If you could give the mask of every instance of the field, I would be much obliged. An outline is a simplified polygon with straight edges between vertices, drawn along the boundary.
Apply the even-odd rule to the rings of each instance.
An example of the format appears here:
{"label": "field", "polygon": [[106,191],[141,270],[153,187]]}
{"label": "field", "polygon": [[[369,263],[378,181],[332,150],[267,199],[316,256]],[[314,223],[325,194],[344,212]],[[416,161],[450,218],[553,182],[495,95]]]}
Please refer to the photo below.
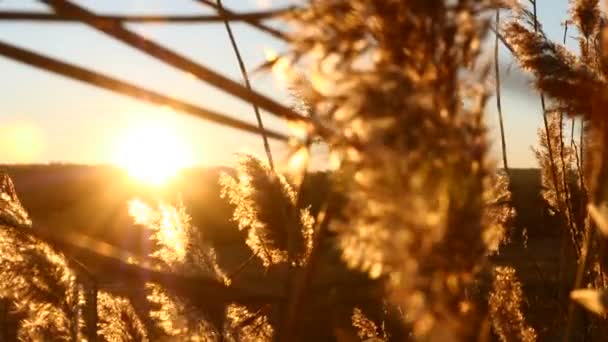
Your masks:
{"label": "field", "polygon": [[[292,341],[381,342],[394,341],[465,342],[608,341],[608,127],[608,16],[598,0],[546,1],[454,0],[303,1],[292,7],[250,12],[227,10],[220,1],[197,0],[212,11],[212,15],[102,15],[69,1],[45,0],[49,13],[1,12],[0,20],[79,22],[156,60],[245,103],[254,116],[245,117],[238,108],[202,93],[187,101],[181,92],[160,92],[152,83],[171,84],[151,75],[145,86],[123,74],[118,78],[28,48],[0,41],[0,56],[151,104],[164,118],[143,113],[140,120],[110,123],[105,156],[55,146],[28,159],[7,158],[2,162],[60,160],[68,164],[0,166],[0,340],[139,341]],[[198,61],[131,27],[131,23],[222,23],[240,74],[200,65],[221,47],[217,44]],[[171,122],[180,112],[236,131],[224,143],[200,131],[191,137]],[[242,56],[232,21],[271,35],[278,45],[269,48],[252,40]],[[52,136],[89,142],[68,134],[83,116],[70,113],[63,121],[52,119]],[[22,155],[37,142],[18,132],[5,143]],[[528,84],[508,82],[505,67],[515,62]],[[260,92],[264,84],[252,76],[264,73],[284,92]],[[254,49],[263,49],[264,59],[253,67],[245,57]],[[58,98],[58,103],[77,110],[86,105]],[[83,160],[115,166],[70,165],[69,161]],[[536,136],[520,133],[520,128],[537,126]],[[192,165],[227,165],[235,168],[188,168]],[[509,98],[516,93],[526,97],[517,107]],[[513,165],[538,165],[538,169],[512,169]],[[560,25],[543,27],[544,15]],[[87,122],[99,134],[93,113]],[[243,152],[226,162],[234,147]],[[260,140],[256,146],[241,133]],[[533,156],[520,150],[532,146]]]}
{"label": "field", "polygon": [[[135,225],[128,212],[127,202],[135,197],[153,201],[181,196],[194,225],[201,229],[207,242],[215,247],[220,267],[231,275],[235,271],[232,285],[270,293],[281,293],[283,285],[282,278],[285,267],[274,267],[268,272],[256,258],[250,260],[251,252],[244,242],[245,237],[231,219],[232,207],[220,197],[219,174],[233,170],[218,168],[194,169],[185,171],[181,178],[171,185],[173,193],[165,194],[134,183],[119,169],[107,166],[60,165],[18,165],[1,167],[14,181],[17,192],[23,205],[30,215],[37,230],[48,236],[59,236],[59,245],[69,256],[85,265],[97,278],[100,289],[106,288],[116,293],[135,298],[133,305],[142,311],[148,309],[145,298],[138,296],[143,290],[145,275],[133,280],[132,273],[125,276],[120,270],[121,260],[98,254],[95,249],[105,249],[98,242],[107,243],[135,257],[146,256],[152,249],[147,231]],[[353,305],[376,292],[377,286],[369,281],[365,275],[350,271],[341,264],[337,250],[328,250],[313,282],[313,290],[319,293],[317,302],[312,303],[306,308],[311,311],[306,334],[310,338],[325,340],[338,333],[332,329],[343,325],[345,335],[351,328],[351,323],[348,319]],[[318,175],[315,186],[309,195],[313,212],[318,212],[318,196],[323,196],[326,185],[322,175]],[[84,234],[97,241],[87,247],[76,246],[64,237],[80,236]],[[315,316],[326,315],[326,326],[319,326]],[[202,297],[206,305],[214,307],[214,297]],[[369,310],[381,310],[376,304],[370,303]],[[349,291],[339,290],[340,285],[349,286]]]}
{"label": "field", "polygon": [[[21,201],[32,217],[36,227],[63,236],[85,234],[137,255],[144,255],[147,251],[148,239],[144,231],[135,227],[127,211],[126,202],[132,198],[150,196],[146,190],[131,183],[118,169],[102,166],[52,165],[34,166],[3,166],[13,179]],[[559,322],[554,312],[558,298],[565,296],[567,289],[559,287],[561,275],[563,283],[570,284],[574,279],[574,266],[560,272],[560,233],[554,229],[555,223],[539,193],[540,187],[540,175],[537,169],[512,169],[513,194],[517,215],[514,227],[510,233],[511,241],[494,257],[497,264],[514,266],[524,287],[526,316],[542,340],[553,340],[559,336]],[[221,268],[234,271],[251,255],[243,242],[244,237],[230,219],[232,210],[229,204],[219,196],[220,188],[217,181],[220,172],[229,170],[214,168],[188,170],[176,185],[195,225],[204,231],[204,235],[216,248]],[[365,277],[348,271],[335,255],[327,255],[316,284],[319,288],[330,293],[330,289],[323,289],[324,283],[336,285],[342,283],[348,287],[349,291],[337,291],[340,296],[355,296],[354,302],[359,302],[366,291],[356,291],[358,282],[362,286],[370,285]],[[103,286],[129,285],[130,280],[122,278],[113,261],[83,249],[67,247],[71,255],[96,272]],[[277,274],[264,274],[260,263],[256,260],[248,265],[236,279],[235,284],[266,288],[280,285]],[[308,308],[319,314],[336,310],[329,297],[324,297],[313,307]],[[326,329],[313,329],[317,336],[326,339],[335,332],[329,331],[330,323]],[[320,187],[325,186],[321,180],[314,193],[323,193]],[[345,321],[340,324],[347,328],[351,322]],[[348,317],[334,312],[336,317]],[[348,304],[339,310],[348,310]]]}

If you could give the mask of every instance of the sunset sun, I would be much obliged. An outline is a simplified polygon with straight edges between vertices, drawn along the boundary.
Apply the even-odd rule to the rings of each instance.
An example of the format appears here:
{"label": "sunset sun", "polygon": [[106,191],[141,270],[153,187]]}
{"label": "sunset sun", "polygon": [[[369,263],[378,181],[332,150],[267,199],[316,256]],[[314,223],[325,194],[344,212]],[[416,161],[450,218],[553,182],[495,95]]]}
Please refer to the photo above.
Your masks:
{"label": "sunset sun", "polygon": [[170,126],[159,122],[148,122],[129,128],[117,141],[115,155],[115,163],[124,169],[131,177],[140,182],[152,185],[162,185],[177,175],[181,169],[192,165],[193,157],[189,146],[180,134]]}

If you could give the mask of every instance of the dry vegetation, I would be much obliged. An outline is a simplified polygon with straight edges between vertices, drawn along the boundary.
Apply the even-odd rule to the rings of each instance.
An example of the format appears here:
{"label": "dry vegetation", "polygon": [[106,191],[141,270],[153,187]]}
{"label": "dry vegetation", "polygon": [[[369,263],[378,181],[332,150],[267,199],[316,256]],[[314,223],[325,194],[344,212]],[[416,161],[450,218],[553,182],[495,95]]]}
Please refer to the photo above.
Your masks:
{"label": "dry vegetation", "polygon": [[[377,0],[311,1],[279,17],[290,24],[289,51],[266,64],[287,82],[302,103],[298,107],[307,119],[307,139],[294,141],[291,168],[285,175],[277,171],[267,148],[268,163],[251,156],[241,156],[236,171],[223,173],[219,184],[251,256],[237,269],[223,269],[211,241],[193,223],[181,200],[150,201],[142,198],[129,202],[129,212],[135,224],[148,230],[152,248],[147,255],[119,257],[117,262],[132,288],[118,291],[64,252],[55,238],[38,233],[22,206],[8,176],[0,183],[0,338],[28,340],[101,340],[283,341],[306,340],[533,341],[555,335],[566,341],[608,339],[605,317],[608,304],[605,241],[608,234],[608,123],[605,113],[608,103],[608,30],[597,0],[572,0],[569,24],[579,29],[580,54],[572,53],[559,43],[548,40],[536,18],[536,4],[486,0]],[[504,170],[498,170],[489,156],[484,114],[489,97],[490,62],[480,57],[486,36],[493,34],[510,50],[522,68],[532,73],[541,98],[544,123],[535,152],[541,167],[541,196],[550,210],[553,229],[559,237],[558,288],[550,302],[553,317],[533,326],[527,319],[526,286],[521,285],[516,270],[500,252],[523,241],[513,232],[519,204],[513,198],[513,173],[504,157]],[[323,183],[307,170],[311,145],[321,140],[330,148],[333,168]],[[245,269],[252,268],[246,281],[239,280]],[[498,9],[509,18],[501,23]],[[577,122],[584,127],[568,129]]]}

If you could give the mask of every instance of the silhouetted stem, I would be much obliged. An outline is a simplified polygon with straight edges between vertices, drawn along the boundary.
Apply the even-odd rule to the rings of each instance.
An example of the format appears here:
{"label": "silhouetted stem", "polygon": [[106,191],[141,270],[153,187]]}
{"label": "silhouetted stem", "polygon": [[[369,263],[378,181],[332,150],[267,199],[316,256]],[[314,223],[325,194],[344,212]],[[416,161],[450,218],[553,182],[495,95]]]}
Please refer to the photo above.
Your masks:
{"label": "silhouetted stem", "polygon": [[[157,105],[166,105],[177,111],[183,112],[218,124],[248,132],[257,134],[261,133],[257,126],[199,106],[150,90],[132,84],[124,81],[49,57],[0,41],[0,55],[14,60],[23,63],[73,79]],[[287,135],[273,131],[267,130],[263,133],[272,138],[285,141],[289,139]]]}
{"label": "silhouetted stem", "polygon": [[[244,22],[265,20],[271,18],[287,13],[294,8],[289,8],[255,12],[241,13],[229,13],[224,11],[214,15],[200,15],[174,16],[152,15],[98,15],[97,19],[108,24],[118,24],[123,22],[138,23],[213,23],[225,21],[240,21]],[[81,19],[76,16],[67,14],[58,14],[34,12],[16,11],[0,11],[0,21],[27,21],[50,22],[59,22],[80,21]]]}
{"label": "silhouetted stem", "polygon": [[[564,117],[564,113],[561,111],[559,119],[559,134],[560,152],[560,156],[562,176],[562,185],[564,189],[565,195],[565,204],[567,211],[567,218],[571,229],[575,229],[570,234],[574,234],[579,231],[579,227],[575,219],[571,193],[568,181],[568,177],[566,165],[565,154],[564,134],[563,129],[564,122],[563,121]],[[568,28],[568,22],[565,22],[564,27],[563,42],[564,46],[566,43]],[[576,238],[575,241],[575,249],[579,252],[580,246]]]}
{"label": "silhouetted stem", "polygon": [[134,32],[121,25],[105,25],[97,20],[97,16],[91,12],[66,0],[40,0],[53,8],[58,13],[76,16],[84,23],[132,47],[176,68],[193,75],[200,80],[208,83],[230,94],[250,103],[255,103],[261,108],[282,118],[289,120],[308,122],[309,120],[287,107],[266,96],[250,90],[238,83],[161,45]]}
{"label": "silhouetted stem", "polygon": [[[586,211],[584,226],[585,232],[585,236],[581,254],[577,268],[576,276],[573,289],[577,289],[582,286],[586,265],[587,265],[591,246],[591,240],[595,230],[594,225],[589,218],[589,213]],[[587,191],[584,180],[584,118],[581,118],[580,137],[579,147],[580,151],[577,157],[578,171],[580,179],[580,184],[582,196],[581,200],[584,204],[589,197]],[[566,329],[563,341],[568,342],[570,338],[576,311],[576,307],[574,302],[570,301],[568,309],[568,314],[566,320]],[[583,60],[586,60],[588,56],[588,44],[585,44],[585,49],[581,51]],[[588,41],[589,41],[589,37],[583,37]],[[602,161],[602,167],[606,164]],[[595,197],[592,194],[592,201]],[[586,208],[586,204],[581,207]],[[574,129],[571,134],[574,135]]]}
{"label": "silhouetted stem", "polygon": [[[277,38],[285,41],[289,40],[286,34],[280,31],[263,24],[258,21],[260,20],[247,18],[243,20],[243,21]],[[224,14],[229,16],[235,14],[235,13],[225,8],[220,8],[220,6],[214,2],[209,0],[195,0],[202,4],[213,8],[217,10],[220,14]]]}
{"label": "silhouetted stem", "polygon": [[[241,55],[229,22],[226,18],[224,24],[226,29],[234,52],[236,56],[243,79],[248,90],[253,93],[248,74]],[[260,129],[263,141],[265,151],[270,168],[274,171],[274,164],[272,155],[267,136],[264,132],[264,126],[258,106],[255,102],[251,102],[253,107],[257,122]],[[225,12],[221,0],[217,0],[217,4],[219,9],[221,13]]]}
{"label": "silhouetted stem", "polygon": [[312,250],[309,260],[302,270],[296,274],[291,278],[291,286],[290,293],[287,300],[287,308],[278,340],[281,341],[290,341],[293,337],[298,335],[294,328],[299,319],[299,315],[302,304],[311,284],[319,258],[319,256],[322,252],[321,246],[328,230],[329,223],[331,219],[331,214],[328,201],[319,213],[317,220],[318,224],[316,226]]}
{"label": "silhouetted stem", "polygon": [[[541,107],[544,127],[545,131],[547,148],[549,156],[550,171],[553,187],[555,191],[558,207],[558,209],[562,215],[567,215],[567,210],[560,199],[561,197],[561,192],[559,188],[559,182],[557,174],[557,166],[555,162],[555,157],[553,148],[550,137],[551,136],[548,121],[545,98],[543,92],[540,92]],[[539,29],[537,15],[537,6],[536,1],[530,0],[533,5],[533,11],[534,29],[536,33]],[[576,247],[576,239],[573,234],[574,230],[571,222],[567,219],[568,223],[572,242]]]}
{"label": "silhouetted stem", "polygon": [[[500,75],[499,58],[499,37],[497,33],[496,35],[494,51],[495,67],[496,89],[496,94],[497,112],[498,112],[500,128],[503,166],[508,175],[509,174],[509,170],[507,158],[507,151],[505,134],[501,101]],[[500,9],[496,9],[496,14],[495,27],[498,32],[500,25]]]}
{"label": "silhouetted stem", "polygon": [[97,285],[94,281],[90,283],[85,285],[86,303],[85,315],[84,320],[86,323],[86,333],[88,342],[95,342],[97,339],[97,324],[98,320],[97,301],[98,290]]}

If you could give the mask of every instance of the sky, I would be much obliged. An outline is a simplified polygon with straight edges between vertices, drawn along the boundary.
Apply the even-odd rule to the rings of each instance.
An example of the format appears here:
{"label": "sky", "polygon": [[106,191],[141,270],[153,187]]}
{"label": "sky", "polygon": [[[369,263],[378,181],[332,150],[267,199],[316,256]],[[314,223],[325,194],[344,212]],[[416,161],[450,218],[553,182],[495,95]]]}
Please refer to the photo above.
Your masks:
{"label": "sky", "polygon": [[[232,165],[237,152],[263,153],[262,140],[257,136],[240,132],[153,105],[12,61],[0,56],[0,163],[37,163],[58,162],[100,164],[113,163],[122,138],[142,123],[153,121],[169,127],[187,141],[196,165]],[[78,23],[0,22],[0,40],[106,74],[253,123],[255,118],[250,105],[196,80],[191,76]],[[536,145],[537,130],[542,123],[540,101],[506,51],[502,48],[503,107],[509,162],[512,167],[537,167],[531,147]],[[128,24],[129,28],[239,82],[242,78],[223,24],[200,24]],[[79,5],[100,14],[148,14],[152,15],[211,14],[210,10],[191,0],[74,0]],[[264,50],[285,51],[285,46],[270,36],[244,24],[233,23],[233,29],[248,69],[253,69],[265,61]],[[548,37],[561,42],[568,7],[568,0],[537,0],[539,16]],[[253,88],[287,105],[290,101],[287,91],[271,75],[259,73],[252,77]],[[223,0],[224,6],[237,11],[249,11],[294,4],[295,0]],[[487,108],[487,121],[492,142],[492,158],[500,159],[499,137],[497,128],[495,99],[491,99]],[[49,12],[47,7],[33,0],[0,0],[0,10],[26,10]],[[267,114],[262,117],[268,127],[281,131],[288,129],[284,122]],[[287,147],[273,142],[271,146],[280,159],[286,156]],[[567,45],[576,50],[575,30],[571,30]]]}

